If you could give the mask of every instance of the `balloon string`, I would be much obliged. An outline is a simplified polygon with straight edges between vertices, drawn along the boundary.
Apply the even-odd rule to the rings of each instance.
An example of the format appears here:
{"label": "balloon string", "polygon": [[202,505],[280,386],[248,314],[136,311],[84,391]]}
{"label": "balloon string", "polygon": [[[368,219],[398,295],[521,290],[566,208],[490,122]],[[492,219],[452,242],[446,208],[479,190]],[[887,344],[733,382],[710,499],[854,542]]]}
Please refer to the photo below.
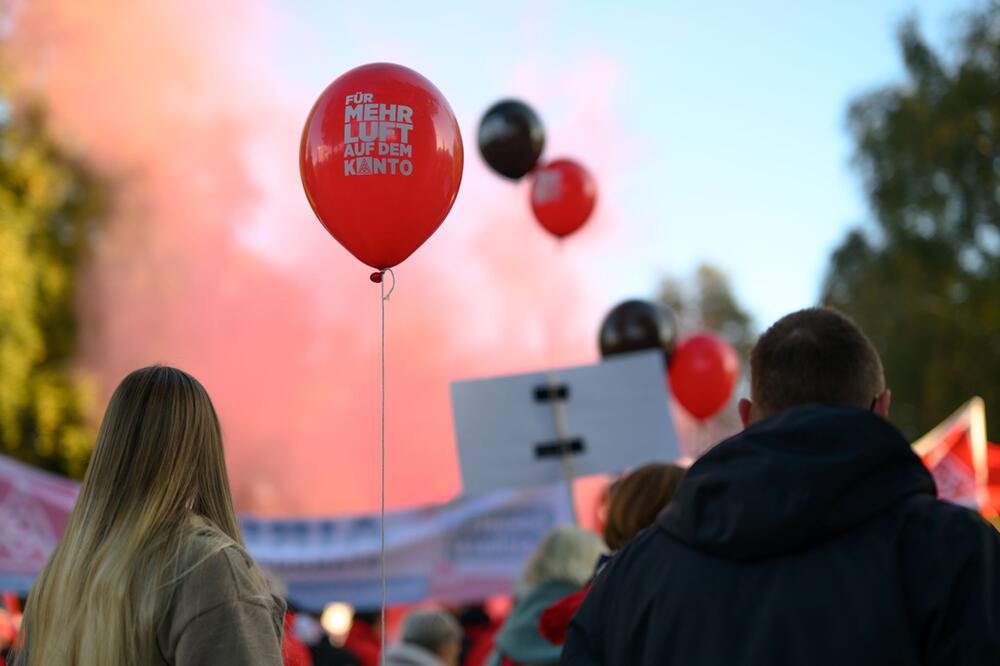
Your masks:
{"label": "balloon string", "polygon": [[392,284],[386,293],[385,281],[380,279],[381,294],[380,303],[380,383],[381,405],[380,451],[380,565],[381,601],[380,616],[381,623],[380,636],[380,663],[385,665],[386,641],[386,607],[387,601],[385,527],[386,506],[385,497],[386,460],[385,437],[385,408],[386,400],[385,377],[385,304],[389,299],[395,287],[396,280],[391,267],[380,271],[381,278],[387,271],[392,278]]}
{"label": "balloon string", "polygon": [[389,300],[396,285],[396,279],[393,272],[392,268],[386,268],[379,272],[383,275],[387,272],[392,279],[392,281],[388,293],[384,293],[383,298],[384,302]]}

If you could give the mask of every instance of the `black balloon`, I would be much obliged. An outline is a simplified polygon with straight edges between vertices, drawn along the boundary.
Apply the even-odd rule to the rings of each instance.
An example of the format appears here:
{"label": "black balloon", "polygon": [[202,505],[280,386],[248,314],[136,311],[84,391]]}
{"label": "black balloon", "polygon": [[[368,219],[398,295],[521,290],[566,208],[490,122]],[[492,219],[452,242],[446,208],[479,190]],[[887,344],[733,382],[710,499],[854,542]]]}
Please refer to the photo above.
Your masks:
{"label": "black balloon", "polygon": [[528,105],[516,100],[504,100],[497,103],[488,110],[481,121],[478,134],[479,149],[484,159],[493,170],[507,178],[518,179],[530,172],[537,163],[543,150],[545,138],[544,129],[538,116]]}
{"label": "black balloon", "polygon": [[645,301],[637,300],[630,300],[619,304],[607,314],[601,326],[599,333],[599,344],[602,357],[645,350],[658,349],[663,352],[665,361],[669,361],[675,347],[678,335],[676,318],[669,308]]}

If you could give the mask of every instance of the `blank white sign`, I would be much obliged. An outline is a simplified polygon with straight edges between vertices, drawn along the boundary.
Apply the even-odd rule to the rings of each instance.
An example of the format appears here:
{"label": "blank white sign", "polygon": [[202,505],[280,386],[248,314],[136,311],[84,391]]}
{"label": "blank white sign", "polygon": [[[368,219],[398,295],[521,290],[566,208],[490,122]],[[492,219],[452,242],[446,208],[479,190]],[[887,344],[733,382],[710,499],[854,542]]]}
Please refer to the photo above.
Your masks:
{"label": "blank white sign", "polygon": [[543,372],[452,382],[451,396],[464,493],[475,494],[505,489],[549,484],[563,480],[563,466],[559,456],[539,458],[536,452],[537,445],[559,441],[551,402],[536,401],[535,388],[548,386],[551,375],[569,391],[564,404],[569,439],[582,439],[583,451],[571,456],[575,476],[621,472],[654,461],[672,461],[681,456],[678,439],[670,413],[667,383],[661,353],[651,351],[622,355],[596,364]]}

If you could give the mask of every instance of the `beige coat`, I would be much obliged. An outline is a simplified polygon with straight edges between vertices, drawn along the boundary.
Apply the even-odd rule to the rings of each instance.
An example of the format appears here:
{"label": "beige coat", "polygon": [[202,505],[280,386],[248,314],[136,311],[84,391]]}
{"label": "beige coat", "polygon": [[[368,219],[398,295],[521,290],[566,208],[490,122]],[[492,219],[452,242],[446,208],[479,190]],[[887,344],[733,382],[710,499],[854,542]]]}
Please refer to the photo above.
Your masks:
{"label": "beige coat", "polygon": [[157,632],[157,664],[184,666],[282,666],[281,641],[285,608],[284,602],[272,594],[263,574],[244,549],[234,543],[202,560],[206,550],[199,536],[189,549],[186,566],[195,566],[176,586]]}

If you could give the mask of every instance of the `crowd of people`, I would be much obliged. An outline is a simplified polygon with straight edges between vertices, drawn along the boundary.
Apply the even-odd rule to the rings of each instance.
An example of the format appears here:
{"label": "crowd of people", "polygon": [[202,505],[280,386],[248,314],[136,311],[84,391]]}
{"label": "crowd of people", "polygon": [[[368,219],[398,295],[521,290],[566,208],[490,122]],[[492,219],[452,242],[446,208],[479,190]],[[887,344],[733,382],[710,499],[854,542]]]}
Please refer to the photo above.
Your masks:
{"label": "crowd of people", "polygon": [[515,585],[513,605],[502,619],[492,617],[482,604],[453,608],[418,608],[404,616],[397,641],[389,646],[383,662],[380,658],[380,614],[376,611],[356,611],[350,629],[339,642],[321,630],[318,614],[289,607],[282,646],[284,666],[420,666],[507,666],[523,664],[558,664],[571,616],[612,552],[623,547],[632,537],[651,524],[673,496],[685,470],[671,463],[653,463],[632,471],[611,485],[602,537],[593,531],[571,526],[557,527],[539,543]]}
{"label": "crowd of people", "polygon": [[891,397],[876,350],[856,324],[834,310],[814,308],[787,315],[765,332],[751,353],[750,397],[739,402],[744,431],[714,446],[687,471],[665,461],[631,471],[611,486],[603,534],[568,525],[552,531],[538,546],[517,583],[509,613],[496,619],[479,606],[456,609],[421,607],[408,613],[382,655],[379,613],[358,612],[345,641],[331,641],[306,610],[288,607],[279,587],[258,568],[243,546],[229,491],[218,420],[205,389],[181,370],[159,366],[137,370],[126,377],[111,398],[82,488],[65,533],[28,598],[12,664],[23,666],[173,664],[458,666],[633,665],[978,665],[1000,663],[1000,534],[972,511],[937,499],[933,479],[888,418]]}

